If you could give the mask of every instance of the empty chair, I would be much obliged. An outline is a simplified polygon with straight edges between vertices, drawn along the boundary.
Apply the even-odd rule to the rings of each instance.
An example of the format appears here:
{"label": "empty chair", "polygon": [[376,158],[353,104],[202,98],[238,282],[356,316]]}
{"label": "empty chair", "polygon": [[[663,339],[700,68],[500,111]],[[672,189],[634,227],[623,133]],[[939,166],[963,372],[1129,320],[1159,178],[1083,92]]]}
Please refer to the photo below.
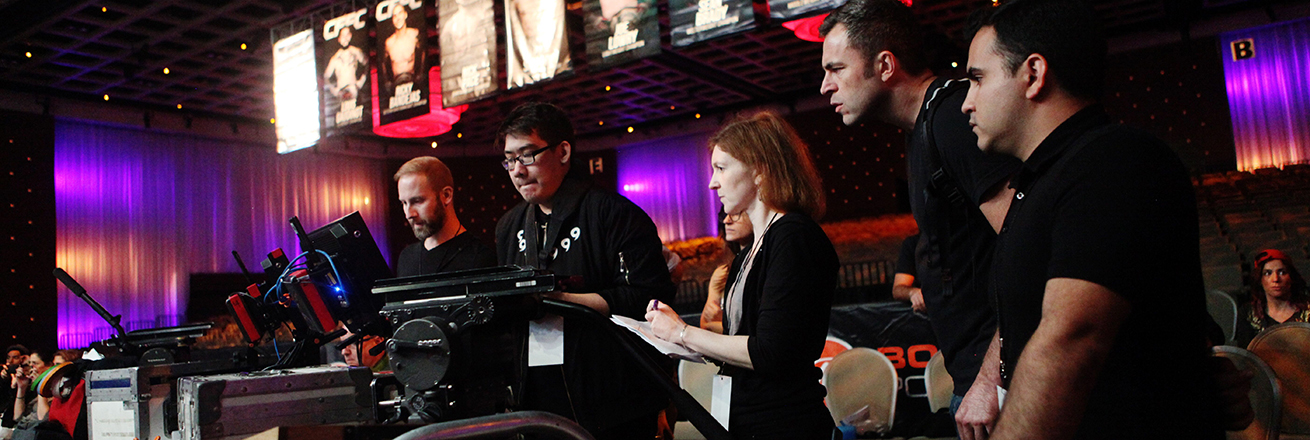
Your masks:
{"label": "empty chair", "polygon": [[1242,250],[1249,250],[1264,249],[1269,247],[1260,247],[1265,244],[1279,242],[1287,238],[1283,231],[1273,230],[1250,230],[1234,231],[1230,230],[1233,234],[1231,238],[1235,241]]}
{"label": "empty chair", "polygon": [[1282,432],[1287,434],[1310,435],[1310,323],[1289,322],[1270,327],[1255,337],[1248,346],[1248,350],[1258,356],[1269,365],[1278,379],[1282,395]]}
{"label": "empty chair", "polygon": [[1207,310],[1212,318],[1220,327],[1223,331],[1224,335],[1224,341],[1214,341],[1217,343],[1221,342],[1228,345],[1234,340],[1235,331],[1238,323],[1238,307],[1236,301],[1228,294],[1222,291],[1210,289],[1206,291],[1207,306]]}
{"label": "empty chair", "polygon": [[953,394],[954,384],[952,378],[945,368],[944,357],[939,350],[930,359],[925,368],[925,379],[927,386],[927,396],[930,409],[934,413],[943,409],[949,408]]}
{"label": "empty chair", "polygon": [[1225,265],[1214,267],[1203,267],[1203,273],[1206,288],[1227,291],[1236,291],[1241,289],[1244,284],[1240,267],[1235,265]]}
{"label": "empty chair", "polygon": [[1241,348],[1229,346],[1215,346],[1214,351],[1215,356],[1229,358],[1239,370],[1254,372],[1249,396],[1255,417],[1254,421],[1243,431],[1229,431],[1226,436],[1230,440],[1275,440],[1279,439],[1282,401],[1280,389],[1272,369],[1256,355]]}
{"label": "empty chair", "polygon": [[856,420],[850,420],[850,424],[859,427],[865,432],[886,433],[892,429],[898,388],[898,380],[896,370],[888,358],[878,351],[864,347],[857,347],[834,356],[824,373],[824,383],[827,390],[827,404],[834,421],[839,423],[858,412],[867,410],[867,415]]}
{"label": "empty chair", "polygon": [[1241,263],[1241,258],[1235,246],[1225,241],[1223,243],[1209,246],[1203,245],[1201,252],[1201,260],[1203,267],[1219,267],[1223,266],[1240,267]]}

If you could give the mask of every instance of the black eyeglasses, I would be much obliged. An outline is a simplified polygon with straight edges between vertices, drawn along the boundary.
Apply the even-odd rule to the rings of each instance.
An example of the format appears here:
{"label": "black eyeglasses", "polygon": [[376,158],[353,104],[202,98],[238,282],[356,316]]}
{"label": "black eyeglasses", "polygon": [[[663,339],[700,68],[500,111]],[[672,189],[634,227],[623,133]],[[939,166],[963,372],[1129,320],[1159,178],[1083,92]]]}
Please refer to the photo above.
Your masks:
{"label": "black eyeglasses", "polygon": [[502,163],[503,168],[508,171],[512,168],[513,164],[516,163],[526,166],[535,164],[536,156],[541,153],[554,147],[560,144],[554,144],[531,151],[525,153],[517,157],[504,159]]}

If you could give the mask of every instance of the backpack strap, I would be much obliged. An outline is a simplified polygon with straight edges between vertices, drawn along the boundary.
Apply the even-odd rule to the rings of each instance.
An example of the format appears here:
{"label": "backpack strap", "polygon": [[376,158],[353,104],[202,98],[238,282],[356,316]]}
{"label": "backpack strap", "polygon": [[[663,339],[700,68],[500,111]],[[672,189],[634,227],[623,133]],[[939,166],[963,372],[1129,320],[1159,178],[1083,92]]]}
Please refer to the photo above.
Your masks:
{"label": "backpack strap", "polygon": [[959,79],[955,80],[949,80],[933,91],[929,98],[924,105],[927,114],[924,137],[929,151],[925,156],[928,168],[933,170],[929,176],[926,185],[927,189],[937,196],[956,206],[962,205],[968,200],[954,178],[946,172],[942,164],[941,153],[935,141],[935,134],[933,126],[937,113],[942,106],[933,104],[941,103],[938,99],[950,94],[966,91],[968,86],[967,80]]}

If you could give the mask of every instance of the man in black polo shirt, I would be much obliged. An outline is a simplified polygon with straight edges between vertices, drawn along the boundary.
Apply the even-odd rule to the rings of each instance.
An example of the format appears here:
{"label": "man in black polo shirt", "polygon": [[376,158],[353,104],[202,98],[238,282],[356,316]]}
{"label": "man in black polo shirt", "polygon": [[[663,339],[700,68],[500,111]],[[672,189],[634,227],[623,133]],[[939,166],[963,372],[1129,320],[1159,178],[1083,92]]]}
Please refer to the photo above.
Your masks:
{"label": "man in black polo shirt", "polygon": [[425,156],[412,159],[401,166],[394,177],[397,183],[400,203],[407,220],[419,241],[402,250],[397,262],[397,275],[403,277],[496,266],[496,252],[483,244],[471,233],[467,231],[457,217],[454,202],[453,178],[448,167],[436,157]]}
{"label": "man in black polo shirt", "polygon": [[1016,191],[997,239],[991,281],[998,306],[1002,377],[1008,387],[993,438],[1089,439],[1222,438],[1215,383],[1207,367],[1206,316],[1200,269],[1194,195],[1187,172],[1173,151],[1147,133],[1112,124],[1099,105],[1106,45],[1090,7],[1070,0],[1013,0],[983,16],[969,51],[970,90],[963,106],[984,151],[1012,156],[1024,161],[1021,171],[1010,181]]}
{"label": "man in black polo shirt", "polygon": [[[621,315],[642,321],[650,300],[671,301],[675,293],[655,224],[641,208],[619,194],[593,187],[584,167],[572,164],[575,142],[573,127],[564,111],[551,104],[533,102],[522,104],[507,115],[497,132],[496,143],[503,148],[505,170],[523,200],[500,218],[496,230],[498,262],[541,269],[578,280],[563,291],[546,294],[548,298],[587,306],[604,315]],[[527,380],[523,398],[525,409],[550,411],[576,421],[598,439],[649,439],[655,437],[657,414],[669,404],[654,378],[648,376],[589,321],[549,315],[531,323]],[[656,353],[657,359],[669,359]]]}
{"label": "man in black polo shirt", "polygon": [[906,147],[909,175],[911,207],[922,236],[916,250],[916,267],[924,301],[937,341],[955,385],[951,409],[963,440],[985,439],[998,411],[996,388],[1000,380],[995,368],[980,369],[997,327],[987,294],[988,274],[995,232],[1008,206],[1007,177],[1021,165],[1015,158],[981,153],[965,116],[957,111],[967,90],[965,82],[936,78],[925,59],[922,31],[911,10],[898,0],[851,0],[828,16],[820,29],[824,35],[823,62],[826,75],[820,91],[827,95],[847,126],[878,119],[909,132]]}

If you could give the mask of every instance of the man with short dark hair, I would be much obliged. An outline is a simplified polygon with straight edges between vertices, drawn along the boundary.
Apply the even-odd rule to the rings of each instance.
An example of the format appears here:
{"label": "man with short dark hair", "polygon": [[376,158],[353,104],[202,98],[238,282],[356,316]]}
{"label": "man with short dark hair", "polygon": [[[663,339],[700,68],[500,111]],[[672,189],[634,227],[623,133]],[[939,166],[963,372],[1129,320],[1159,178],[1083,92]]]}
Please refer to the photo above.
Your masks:
{"label": "man with short dark hair", "polygon": [[1007,388],[993,438],[1096,439],[1223,438],[1215,382],[1207,366],[1206,315],[1200,265],[1194,194],[1186,168],[1168,147],[1149,134],[1112,123],[1098,104],[1106,45],[1091,7],[1069,0],[1016,0],[1004,3],[981,20],[969,50],[969,92],[962,107],[984,151],[1013,156],[1023,161],[1022,169],[1012,178],[1013,199],[996,242],[992,284],[999,315],[1001,375]]}
{"label": "man with short dark hair", "polygon": [[9,439],[13,434],[13,429],[18,423],[18,418],[13,412],[13,402],[17,395],[17,390],[12,387],[17,381],[13,381],[13,375],[22,364],[28,363],[28,358],[31,354],[31,350],[21,344],[13,344],[5,349],[5,357],[4,369],[0,369],[0,381],[5,385],[0,385],[0,405],[4,405],[0,409],[0,439]]}
{"label": "man with short dark hair", "polygon": [[479,240],[462,225],[457,216],[454,201],[453,179],[449,168],[436,157],[425,156],[412,159],[401,166],[393,177],[397,183],[399,200],[406,219],[419,241],[404,248],[399,256],[397,264],[397,276],[412,276],[496,266],[496,253]]}
{"label": "man with short dark hair", "polygon": [[15,406],[16,391],[12,386],[14,382],[11,375],[15,373],[16,369],[27,361],[31,351],[21,344],[15,344],[8,347],[5,352],[7,356],[3,370],[0,370],[0,392],[0,414],[0,438],[9,438],[17,422],[14,412]]}
{"label": "man with short dark hair", "polygon": [[[620,315],[643,321],[646,307],[652,299],[669,302],[676,288],[670,280],[655,224],[640,208],[619,194],[590,187],[590,179],[571,163],[575,150],[572,124],[560,108],[546,103],[526,103],[513,110],[501,125],[495,139],[504,152],[503,165],[524,201],[500,218],[496,232],[499,263],[551,270],[559,277],[581,277],[564,292],[552,292],[546,297],[587,306],[604,315]],[[598,439],[649,439],[655,436],[657,412],[669,405],[658,385],[612,345],[611,340],[588,322],[548,316],[531,324],[527,386],[524,396],[526,409],[547,410],[574,419]],[[550,344],[563,338],[562,346]]]}
{"label": "man with short dark hair", "polygon": [[1013,158],[987,155],[980,152],[965,117],[957,111],[967,89],[964,82],[935,77],[925,58],[923,33],[910,8],[897,0],[851,0],[828,16],[819,30],[826,36],[823,45],[823,66],[826,73],[820,92],[827,94],[846,125],[878,120],[897,126],[909,134],[906,143],[910,204],[921,234],[914,253],[922,300],[955,388],[951,406],[960,436],[966,440],[985,438],[999,411],[995,392],[1000,380],[994,369],[981,369],[992,341],[996,323],[987,292],[989,270],[995,233],[993,228],[1004,216],[1008,194],[1004,182],[1021,164]]}

